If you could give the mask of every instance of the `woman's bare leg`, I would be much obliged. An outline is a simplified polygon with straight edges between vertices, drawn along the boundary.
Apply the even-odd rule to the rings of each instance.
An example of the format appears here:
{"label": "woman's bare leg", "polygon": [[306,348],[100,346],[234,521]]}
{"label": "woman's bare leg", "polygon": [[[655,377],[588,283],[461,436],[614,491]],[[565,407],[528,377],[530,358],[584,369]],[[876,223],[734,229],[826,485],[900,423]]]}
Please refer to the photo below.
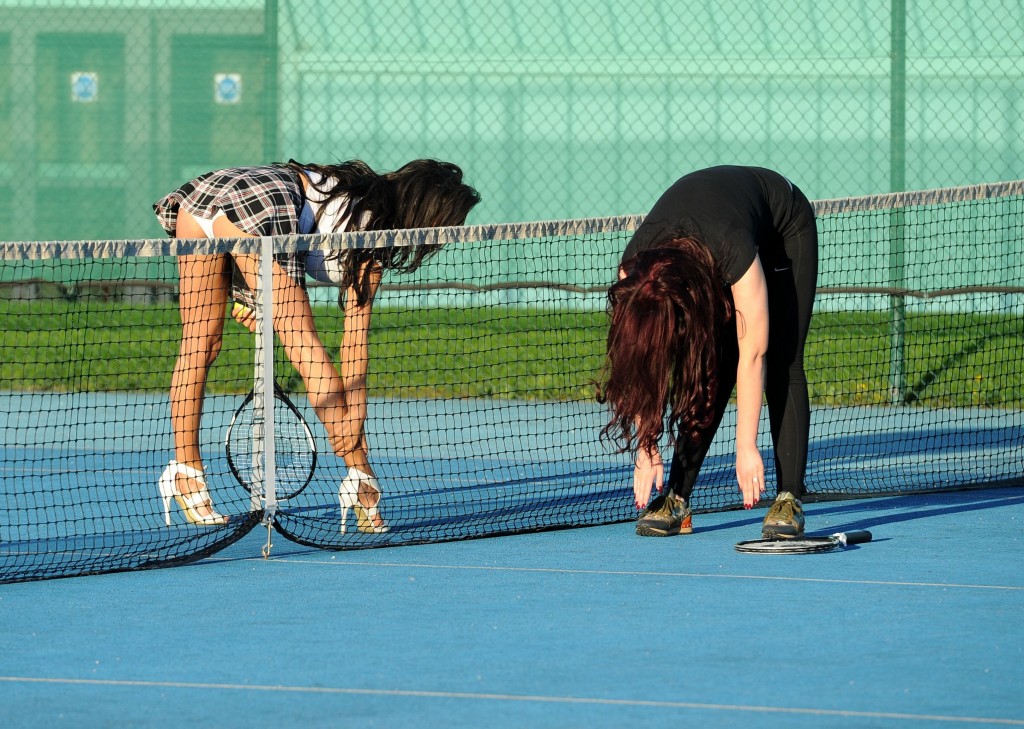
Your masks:
{"label": "woman's bare leg", "polygon": [[[175,461],[204,472],[199,442],[199,435],[208,373],[221,348],[225,308],[229,286],[229,258],[223,255],[191,255],[179,257],[179,308],[182,325],[182,337],[171,381],[170,396],[172,425],[175,445]],[[179,211],[176,238],[202,238],[205,234],[186,211]],[[199,490],[201,486],[194,480],[179,473],[175,479],[180,494],[187,495]],[[202,517],[212,512],[207,506],[198,506],[195,511]]]}
{"label": "woman's bare leg", "polygon": [[[289,359],[304,381],[309,401],[326,429],[332,449],[349,465],[374,477],[362,439],[362,429],[366,414],[365,405],[360,409],[350,407],[344,382],[318,335],[310,303],[305,291],[275,263],[273,296],[274,328]],[[250,287],[256,289],[258,284],[258,257],[251,255],[235,256],[235,261]],[[247,235],[227,220],[220,219],[214,224],[217,237],[235,237]],[[360,502],[367,507],[374,507],[380,495],[365,483],[360,486]]]}

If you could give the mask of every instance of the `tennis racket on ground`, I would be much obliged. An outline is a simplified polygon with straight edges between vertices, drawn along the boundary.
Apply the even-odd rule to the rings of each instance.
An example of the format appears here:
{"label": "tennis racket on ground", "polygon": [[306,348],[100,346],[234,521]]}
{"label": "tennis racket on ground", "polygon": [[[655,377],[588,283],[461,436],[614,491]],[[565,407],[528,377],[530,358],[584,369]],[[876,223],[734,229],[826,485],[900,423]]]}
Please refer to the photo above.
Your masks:
{"label": "tennis racket on ground", "polygon": [[737,552],[767,554],[805,554],[826,552],[856,544],[871,542],[872,536],[870,531],[852,531],[844,533],[837,533],[830,536],[812,536],[790,539],[767,539],[743,541],[736,544],[735,548]]}
{"label": "tennis racket on ground", "polygon": [[[317,449],[311,430],[300,412],[280,387],[275,382],[274,391],[274,428],[275,476],[277,499],[284,500],[296,496],[309,484],[316,469]],[[259,423],[254,405],[255,389],[246,396],[233,416],[225,435],[225,448],[228,464],[232,473],[241,485],[254,494],[260,494],[259,485],[254,473],[255,428]]]}

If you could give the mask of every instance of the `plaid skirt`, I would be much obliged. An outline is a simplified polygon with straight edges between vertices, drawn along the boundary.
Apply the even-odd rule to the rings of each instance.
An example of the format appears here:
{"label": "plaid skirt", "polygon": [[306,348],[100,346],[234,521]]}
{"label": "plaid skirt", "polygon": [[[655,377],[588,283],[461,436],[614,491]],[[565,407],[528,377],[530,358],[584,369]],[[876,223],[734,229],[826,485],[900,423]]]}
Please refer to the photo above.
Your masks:
{"label": "plaid skirt", "polygon": [[[299,233],[299,218],[305,199],[302,184],[293,171],[283,166],[263,166],[231,168],[207,173],[186,183],[154,203],[154,210],[160,224],[170,236],[174,237],[179,208],[199,217],[211,218],[219,211],[223,211],[227,218],[242,231],[257,236],[282,235]],[[305,288],[305,253],[294,252],[276,255],[275,260],[295,282]],[[236,267],[233,273],[233,297],[250,305],[253,299]]]}

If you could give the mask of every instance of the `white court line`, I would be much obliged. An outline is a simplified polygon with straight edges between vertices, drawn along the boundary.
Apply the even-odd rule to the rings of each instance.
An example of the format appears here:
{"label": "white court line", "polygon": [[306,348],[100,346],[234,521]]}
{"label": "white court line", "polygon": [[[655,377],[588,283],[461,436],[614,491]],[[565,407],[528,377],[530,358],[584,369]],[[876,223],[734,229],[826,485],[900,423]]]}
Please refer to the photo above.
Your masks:
{"label": "white court line", "polygon": [[[559,568],[537,568],[506,566],[457,565],[441,565],[418,563],[374,562],[355,562],[339,561],[332,558],[328,561],[273,557],[266,559],[253,557],[248,559],[256,561],[325,566],[364,567],[384,567],[445,570],[472,570],[504,572],[546,573],[580,575],[627,576],[665,578],[665,577],[779,581],[834,584],[951,588],[989,590],[1024,591],[1024,586],[902,581],[867,580],[733,574],[611,570],[594,570]],[[205,562],[234,561],[240,560],[213,556],[201,561]]]}
{"label": "white court line", "polygon": [[251,685],[218,683],[145,681],[0,676],[0,682],[46,684],[70,686],[78,685],[141,688],[168,688],[311,694],[380,696],[440,699],[457,699],[510,702],[682,709],[715,711],[825,716],[832,717],[887,719],[897,721],[932,721],[1009,726],[1024,726],[1024,720],[983,717],[819,709],[796,707],[787,707],[630,699],[610,699],[564,696],[552,696],[415,690],[273,685]]}

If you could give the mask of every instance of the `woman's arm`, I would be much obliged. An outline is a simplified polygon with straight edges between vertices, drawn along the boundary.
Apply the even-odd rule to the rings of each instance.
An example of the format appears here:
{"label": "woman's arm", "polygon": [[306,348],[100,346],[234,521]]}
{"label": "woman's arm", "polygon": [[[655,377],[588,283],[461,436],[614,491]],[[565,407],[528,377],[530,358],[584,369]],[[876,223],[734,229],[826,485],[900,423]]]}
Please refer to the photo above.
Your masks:
{"label": "woman's arm", "polygon": [[764,391],[764,369],[769,327],[767,286],[759,258],[755,258],[747,272],[731,287],[736,313],[737,338],[739,347],[739,360],[737,370],[737,386],[736,471],[738,483],[746,508],[752,507],[765,489],[763,461],[757,447],[757,436]]}
{"label": "woman's arm", "polygon": [[349,289],[346,296],[344,329],[340,349],[340,368],[346,394],[346,403],[353,421],[358,422],[364,451],[366,447],[363,428],[367,415],[367,380],[369,361],[369,336],[371,325],[372,304],[382,278],[382,270],[375,264],[366,264],[375,266],[369,276],[369,295],[367,301],[361,305],[357,303],[356,291],[353,287]]}

